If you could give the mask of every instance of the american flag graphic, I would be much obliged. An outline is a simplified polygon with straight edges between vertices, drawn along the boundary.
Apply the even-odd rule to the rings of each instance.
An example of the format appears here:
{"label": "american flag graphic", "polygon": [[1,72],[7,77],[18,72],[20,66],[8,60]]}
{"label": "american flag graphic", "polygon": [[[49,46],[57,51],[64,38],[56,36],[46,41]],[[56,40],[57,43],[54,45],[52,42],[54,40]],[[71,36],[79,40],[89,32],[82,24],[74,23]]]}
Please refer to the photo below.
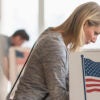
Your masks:
{"label": "american flag graphic", "polygon": [[99,92],[100,92],[100,62],[96,62],[92,60],[87,58],[83,58],[83,62],[84,76],[84,84],[85,82],[84,86],[85,84],[85,89],[86,93]]}
{"label": "american flag graphic", "polygon": [[23,66],[26,61],[29,54],[29,52],[28,51],[22,52],[17,50],[15,51],[16,55],[16,62],[17,66]]}

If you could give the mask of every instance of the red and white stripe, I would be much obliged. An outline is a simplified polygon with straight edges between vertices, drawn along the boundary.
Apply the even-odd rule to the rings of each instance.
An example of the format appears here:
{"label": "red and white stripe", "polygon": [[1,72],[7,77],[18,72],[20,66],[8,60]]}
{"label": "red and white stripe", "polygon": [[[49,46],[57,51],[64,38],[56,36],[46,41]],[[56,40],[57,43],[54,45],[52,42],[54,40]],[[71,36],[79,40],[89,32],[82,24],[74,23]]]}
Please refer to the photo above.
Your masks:
{"label": "red and white stripe", "polygon": [[85,76],[85,83],[86,91],[87,93],[96,92],[100,92],[100,78],[91,76]]}

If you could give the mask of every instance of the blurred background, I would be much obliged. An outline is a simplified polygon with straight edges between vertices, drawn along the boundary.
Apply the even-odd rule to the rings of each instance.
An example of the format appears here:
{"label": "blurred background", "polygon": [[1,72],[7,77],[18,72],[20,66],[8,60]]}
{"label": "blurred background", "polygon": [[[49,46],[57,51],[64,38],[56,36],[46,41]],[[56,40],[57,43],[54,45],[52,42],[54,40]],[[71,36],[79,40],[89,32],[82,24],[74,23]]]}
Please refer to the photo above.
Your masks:
{"label": "blurred background", "polygon": [[[49,27],[51,27],[56,26],[60,24],[67,19],[67,18],[77,6],[85,2],[86,2],[90,1],[90,0],[0,0],[0,33],[6,35],[6,36],[10,36],[17,30],[21,29],[25,29],[27,32],[30,38],[30,40],[22,45],[22,47],[15,49],[23,52],[27,52],[27,50],[22,48],[28,48],[28,55],[32,47],[36,40],[43,30]],[[13,56],[11,55],[15,55],[16,56],[14,52],[15,48],[13,48],[10,53],[10,58],[9,56],[11,62],[9,62],[9,67],[11,64],[10,76],[14,76],[15,77],[10,80],[12,80],[14,84],[14,82],[16,79],[16,74],[18,75],[22,67],[20,67],[20,69],[18,69],[18,74],[16,71],[16,65],[15,65],[16,61],[14,61],[18,59],[14,58],[11,57]],[[91,49],[93,48],[98,49],[100,48],[100,38],[99,36],[95,44],[92,43],[86,46],[84,46],[84,48]],[[7,90],[7,92],[8,94],[12,86],[9,79],[9,84]],[[94,1],[100,4],[100,0],[91,0],[92,1]],[[23,66],[25,62],[26,61],[22,61],[23,63],[23,64],[19,61],[22,65],[21,66]],[[13,59],[13,62],[15,62],[13,65],[12,63],[12,59]],[[0,87],[0,92],[1,94],[2,90]],[[23,60],[23,57],[22,58]],[[17,64],[18,66],[18,63]],[[13,74],[14,72],[14,75]]]}
{"label": "blurred background", "polygon": [[[72,12],[77,6],[85,2],[91,1],[89,0],[56,0],[0,0],[0,33],[10,36],[15,31],[22,28],[26,30],[29,34],[30,38],[30,41],[24,44],[25,47],[32,47],[35,41],[39,35],[45,28],[58,25],[64,21]],[[96,43],[95,47],[98,48],[100,47],[99,45],[99,41],[100,39],[98,39]],[[96,0],[94,1],[100,4],[100,1],[98,0]],[[93,46],[94,45],[90,46],[89,45],[89,49],[91,47],[92,48]],[[90,0],[93,1],[95,0]]]}

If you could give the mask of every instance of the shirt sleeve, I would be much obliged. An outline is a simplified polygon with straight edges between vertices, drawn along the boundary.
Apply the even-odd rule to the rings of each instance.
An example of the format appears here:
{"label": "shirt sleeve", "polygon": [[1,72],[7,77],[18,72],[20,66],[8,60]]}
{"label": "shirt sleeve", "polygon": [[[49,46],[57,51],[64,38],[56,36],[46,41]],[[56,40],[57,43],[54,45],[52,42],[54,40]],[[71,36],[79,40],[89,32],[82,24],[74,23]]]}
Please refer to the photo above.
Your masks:
{"label": "shirt sleeve", "polygon": [[0,38],[0,48],[1,50],[0,51],[3,57],[8,57],[8,52],[9,50],[8,43],[7,39],[2,36]]}
{"label": "shirt sleeve", "polygon": [[50,39],[49,39],[45,41],[44,46],[42,50],[43,59],[42,60],[43,68],[45,76],[46,83],[49,93],[49,97],[50,95],[51,100],[69,100],[68,89],[66,88],[68,88],[66,84],[67,84],[66,79],[66,77],[68,70],[67,66],[66,68],[67,64],[67,56],[66,58],[67,53],[65,47],[61,41],[57,39],[52,39],[54,38]]}

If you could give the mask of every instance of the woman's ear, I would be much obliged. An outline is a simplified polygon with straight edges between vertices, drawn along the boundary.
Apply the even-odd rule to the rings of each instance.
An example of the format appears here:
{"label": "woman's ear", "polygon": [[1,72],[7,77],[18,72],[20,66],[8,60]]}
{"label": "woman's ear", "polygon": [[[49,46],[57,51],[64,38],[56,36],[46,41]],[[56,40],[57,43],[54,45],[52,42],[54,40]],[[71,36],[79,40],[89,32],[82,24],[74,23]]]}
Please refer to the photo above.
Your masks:
{"label": "woman's ear", "polygon": [[88,27],[89,27],[88,21],[86,21],[83,26],[83,30],[84,30]]}
{"label": "woman's ear", "polygon": [[85,20],[84,26],[89,26],[88,19],[86,22]]}

